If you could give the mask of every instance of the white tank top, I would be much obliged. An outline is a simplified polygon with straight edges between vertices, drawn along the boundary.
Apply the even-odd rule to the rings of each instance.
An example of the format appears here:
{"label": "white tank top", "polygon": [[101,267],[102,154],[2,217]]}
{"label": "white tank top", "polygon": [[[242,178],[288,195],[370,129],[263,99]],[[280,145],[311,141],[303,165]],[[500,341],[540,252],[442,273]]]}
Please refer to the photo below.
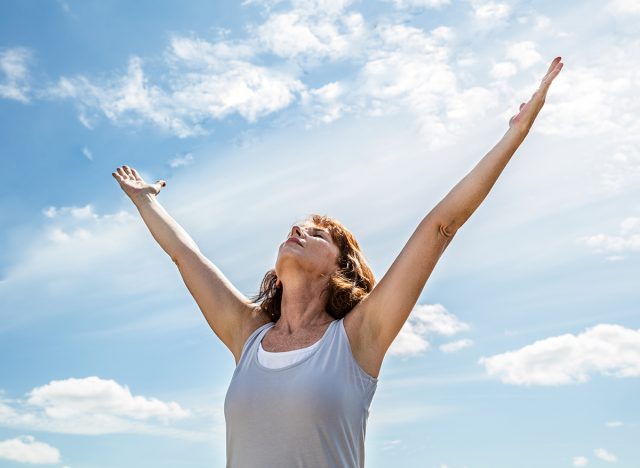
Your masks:
{"label": "white tank top", "polygon": [[264,366],[270,368],[281,368],[297,362],[304,358],[311,353],[320,343],[320,339],[313,344],[307,347],[289,351],[277,352],[270,352],[265,350],[262,346],[262,339],[259,344],[258,353],[258,361]]}

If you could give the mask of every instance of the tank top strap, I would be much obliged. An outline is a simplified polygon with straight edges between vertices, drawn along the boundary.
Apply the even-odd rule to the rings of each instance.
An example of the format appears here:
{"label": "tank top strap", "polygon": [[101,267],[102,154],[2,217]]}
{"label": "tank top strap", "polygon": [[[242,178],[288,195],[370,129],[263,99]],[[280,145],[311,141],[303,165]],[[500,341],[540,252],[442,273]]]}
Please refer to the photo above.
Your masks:
{"label": "tank top strap", "polygon": [[244,343],[241,353],[240,361],[238,363],[239,366],[245,358],[247,354],[247,350],[253,350],[260,342],[262,338],[269,328],[275,325],[275,322],[268,322],[254,330]]}

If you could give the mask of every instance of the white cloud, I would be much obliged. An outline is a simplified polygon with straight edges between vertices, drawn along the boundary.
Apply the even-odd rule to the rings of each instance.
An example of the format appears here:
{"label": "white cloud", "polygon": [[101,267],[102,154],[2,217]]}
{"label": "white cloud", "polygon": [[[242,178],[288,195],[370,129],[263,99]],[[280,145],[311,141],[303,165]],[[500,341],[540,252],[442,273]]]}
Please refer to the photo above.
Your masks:
{"label": "white cloud", "polygon": [[93,160],[93,156],[90,150],[89,150],[86,146],[82,148],[82,154],[89,160]]}
{"label": "white cloud", "polygon": [[596,253],[618,253],[640,251],[640,218],[635,216],[631,216],[624,219],[620,224],[620,235],[612,235],[603,233],[586,236],[581,236],[576,239],[577,243],[586,246]]}
{"label": "white cloud", "polygon": [[617,462],[617,456],[609,452],[603,448],[599,448],[594,450],[595,455],[602,460],[603,460],[610,463]]}
{"label": "white cloud", "polygon": [[468,347],[472,345],[474,342],[470,339],[460,339],[462,340],[457,340],[440,345],[440,350],[446,353],[452,353]]}
{"label": "white cloud", "polygon": [[291,59],[296,58],[303,64],[310,66],[317,65],[320,59],[338,60],[343,59],[356,55],[367,34],[363,17],[359,13],[347,12],[337,18],[324,10],[323,16],[312,14],[316,11],[295,9],[282,13],[270,15],[264,23],[256,27],[251,26],[247,29],[251,35],[256,37],[261,50],[270,52],[278,56]]}
{"label": "white cloud", "polygon": [[24,47],[13,47],[0,50],[0,70],[5,77],[0,84],[0,98],[16,100],[25,103],[30,102],[29,93],[30,88],[29,86],[28,65],[32,61],[33,53],[31,49]]}
{"label": "white cloud", "polygon": [[34,437],[30,435],[25,435],[14,438],[0,441],[0,458],[20,463],[41,464],[55,464],[60,462],[60,453],[58,449],[43,442],[36,441]]}
{"label": "white cloud", "polygon": [[132,394],[128,386],[121,385],[113,380],[93,376],[84,378],[73,378],[52,381],[45,385],[34,388],[20,400],[0,400],[0,425],[7,427],[72,434],[96,435],[114,433],[130,432],[177,437],[192,440],[202,440],[206,435],[197,432],[169,427],[171,423],[193,416],[192,412],[183,408],[177,402],[166,402],[157,398]]}
{"label": "white cloud", "polygon": [[383,441],[382,448],[384,450],[388,450],[397,448],[401,443],[402,441],[399,439],[396,439],[392,440],[387,440]]}
{"label": "white cloud", "polygon": [[632,17],[636,14],[640,14],[640,3],[636,0],[609,0],[606,4],[606,9],[610,12],[616,15],[619,15],[623,17],[630,15]]}
{"label": "white cloud", "polygon": [[521,68],[526,69],[536,64],[543,59],[536,49],[536,44],[532,41],[521,41],[509,46],[506,53],[506,58],[514,62],[517,62]]}
{"label": "white cloud", "polygon": [[388,350],[391,355],[404,357],[417,355],[422,353],[429,349],[430,345],[427,339],[428,336],[434,334],[447,336],[451,336],[460,332],[469,330],[470,326],[466,323],[462,322],[454,315],[450,313],[440,304],[433,305],[417,305],[412,312]]}
{"label": "white cloud", "polygon": [[640,377],[640,330],[635,330],[612,324],[598,324],[577,335],[566,334],[537,341],[520,349],[488,357],[482,357],[479,361],[489,375],[498,377],[503,383],[519,385],[561,385],[575,383],[584,383],[588,381],[590,374],[598,373],[603,375],[619,377]]}
{"label": "white cloud", "polygon": [[512,9],[508,3],[504,3],[491,0],[470,0],[472,11],[471,13],[475,23],[478,26],[482,29],[492,29],[505,24],[511,13]]}
{"label": "white cloud", "polygon": [[[138,57],[130,58],[126,75],[101,83],[95,83],[83,76],[72,78],[62,77],[56,85],[43,92],[44,97],[76,100],[81,110],[80,119],[86,127],[92,127],[91,118],[87,117],[87,110],[91,109],[102,112],[112,122],[124,125],[138,125],[149,122],[182,138],[206,134],[207,130],[200,124],[208,118],[221,119],[236,112],[250,122],[255,122],[258,118],[286,107],[296,98],[293,94],[305,88],[302,83],[283,72],[254,65],[245,61],[226,58],[231,52],[226,48],[184,38],[173,37],[171,50],[166,55],[171,63],[168,80],[170,84],[167,89],[150,83],[142,68],[142,60]],[[184,67],[197,68],[186,73]]]}
{"label": "white cloud", "polygon": [[439,8],[445,6],[450,5],[451,0],[392,0],[397,8],[414,8],[418,7],[431,8]]}
{"label": "white cloud", "polygon": [[623,422],[619,421],[610,421],[606,423],[607,428],[608,427],[619,427],[623,425]]}
{"label": "white cloud", "polygon": [[302,93],[301,103],[306,109],[309,116],[307,127],[313,126],[316,123],[320,123],[327,124],[341,117],[346,110],[349,110],[349,105],[342,99],[347,92],[345,85],[339,82],[331,82],[319,88],[306,91]]}
{"label": "white cloud", "polygon": [[496,79],[501,80],[507,79],[517,73],[517,68],[515,64],[511,62],[499,62],[494,64],[490,72],[491,76]]}
{"label": "white cloud", "polygon": [[583,456],[577,456],[573,458],[573,466],[581,467],[582,466],[586,466],[588,463],[588,458],[587,458]]}
{"label": "white cloud", "polygon": [[171,159],[168,164],[172,168],[181,167],[189,165],[193,163],[194,159],[193,155],[191,153],[187,153],[183,155],[179,155]]}

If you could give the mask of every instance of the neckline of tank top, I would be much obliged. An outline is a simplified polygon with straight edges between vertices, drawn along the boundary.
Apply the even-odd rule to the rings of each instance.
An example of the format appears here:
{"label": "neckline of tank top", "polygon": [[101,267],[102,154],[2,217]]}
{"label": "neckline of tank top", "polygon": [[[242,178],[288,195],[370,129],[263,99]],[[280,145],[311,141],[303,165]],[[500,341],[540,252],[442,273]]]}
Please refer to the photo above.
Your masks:
{"label": "neckline of tank top", "polygon": [[293,350],[278,352],[273,352],[265,350],[262,346],[262,340],[260,340],[259,345],[260,352],[270,355],[279,356],[281,355],[286,356],[303,352],[309,350],[319,345],[321,341],[321,338],[312,344],[306,347],[300,348]]}
{"label": "neckline of tank top", "polygon": [[[255,348],[252,358],[258,368],[268,372],[277,372],[289,369],[293,367],[297,366],[311,358],[318,350],[321,346],[316,346],[305,356],[299,360],[286,366],[274,368],[265,367],[259,362],[258,355],[258,347]],[[334,326],[338,322],[343,319],[338,319],[331,322],[322,336],[312,347],[317,343],[318,344],[324,342],[330,331]],[[261,332],[258,338],[258,346],[261,342],[263,337],[267,330],[272,327],[267,327],[266,329]],[[276,323],[272,322],[272,326]]]}

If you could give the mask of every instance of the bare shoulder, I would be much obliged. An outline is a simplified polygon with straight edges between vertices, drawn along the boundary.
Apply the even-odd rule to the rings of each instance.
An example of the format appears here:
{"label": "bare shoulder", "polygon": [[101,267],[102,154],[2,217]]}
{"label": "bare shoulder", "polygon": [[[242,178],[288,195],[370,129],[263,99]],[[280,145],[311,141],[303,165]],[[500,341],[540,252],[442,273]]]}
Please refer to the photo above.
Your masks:
{"label": "bare shoulder", "polygon": [[234,356],[236,365],[237,365],[240,359],[243,347],[250,335],[256,330],[270,321],[259,308],[259,307],[253,304],[247,304],[242,313],[243,319],[241,320],[239,329],[233,344],[233,349],[231,350]]}
{"label": "bare shoulder", "polygon": [[366,300],[363,300],[352,309],[345,317],[343,322],[351,347],[352,353],[355,359],[363,370],[372,377],[378,378],[385,353],[378,345],[375,339],[375,334],[371,327],[370,323],[367,319],[366,311],[367,305]]}

